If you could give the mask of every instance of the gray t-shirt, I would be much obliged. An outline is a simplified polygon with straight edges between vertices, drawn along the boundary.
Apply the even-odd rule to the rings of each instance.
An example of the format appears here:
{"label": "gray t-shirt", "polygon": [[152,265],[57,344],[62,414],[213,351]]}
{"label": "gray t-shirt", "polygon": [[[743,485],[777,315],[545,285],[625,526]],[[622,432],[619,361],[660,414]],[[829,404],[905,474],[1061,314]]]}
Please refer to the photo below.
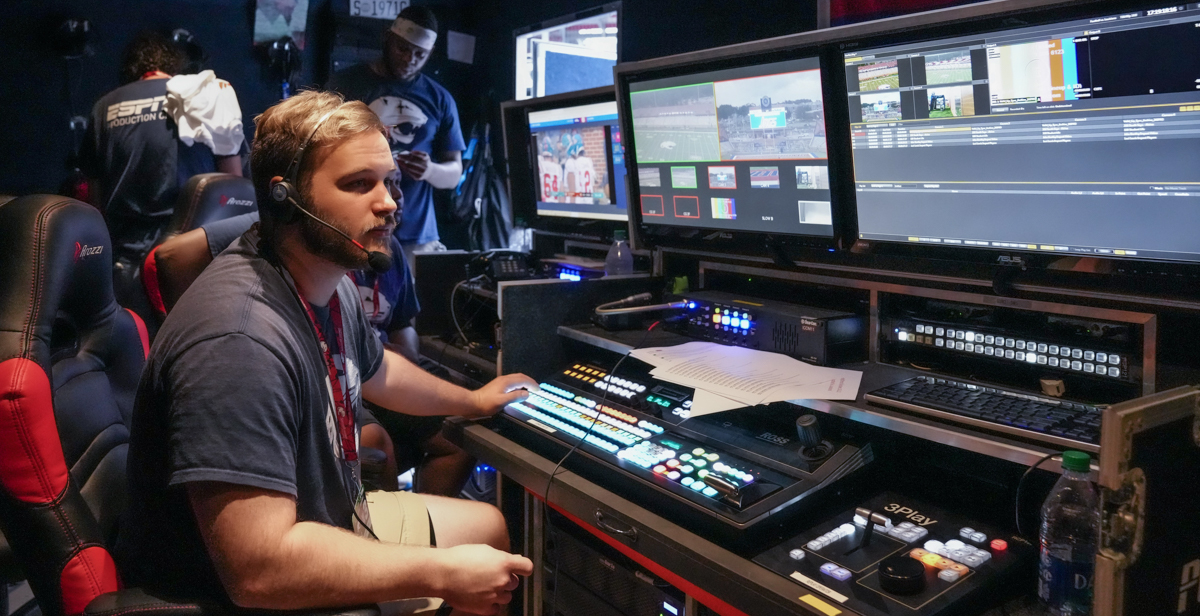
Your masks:
{"label": "gray t-shirt", "polygon": [[[353,497],[359,487],[346,479],[347,465],[342,462],[329,388],[329,372],[310,321],[284,272],[261,257],[245,235],[216,259],[186,291],[159,331],[143,374],[135,404],[128,467],[131,493],[116,552],[126,582],[181,600],[229,602],[198,531],[184,484],[196,481],[212,481],[260,488],[295,496],[298,519],[352,529]],[[383,348],[363,315],[355,284],[347,277],[337,287],[342,316],[345,356],[333,359],[348,384],[353,410],[362,414],[361,383],[375,374],[382,362]],[[317,310],[320,320],[328,311]]]}

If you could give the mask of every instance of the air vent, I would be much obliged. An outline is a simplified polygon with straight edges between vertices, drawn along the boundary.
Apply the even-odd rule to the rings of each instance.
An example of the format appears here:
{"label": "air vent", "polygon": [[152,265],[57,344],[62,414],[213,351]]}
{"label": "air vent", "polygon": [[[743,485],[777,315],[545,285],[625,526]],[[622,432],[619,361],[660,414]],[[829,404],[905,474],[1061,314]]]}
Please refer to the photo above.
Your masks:
{"label": "air vent", "polygon": [[799,331],[797,325],[786,323],[777,323],[773,326],[772,333],[772,339],[775,351],[787,354],[792,354],[796,353],[799,340]]}

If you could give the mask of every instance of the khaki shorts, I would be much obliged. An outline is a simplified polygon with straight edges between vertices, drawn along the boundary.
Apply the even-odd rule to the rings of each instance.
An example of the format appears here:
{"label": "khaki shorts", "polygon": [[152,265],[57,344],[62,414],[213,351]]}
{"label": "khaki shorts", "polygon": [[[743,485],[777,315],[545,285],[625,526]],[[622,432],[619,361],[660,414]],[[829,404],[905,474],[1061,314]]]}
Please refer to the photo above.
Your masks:
{"label": "khaki shorts", "polygon": [[[421,496],[410,492],[375,491],[366,494],[372,529],[381,542],[417,547],[427,547],[431,545],[429,513]],[[435,598],[419,598],[380,603],[381,616],[392,616],[411,615],[432,616],[442,604],[442,600]]]}
{"label": "khaki shorts", "polygon": [[398,544],[417,547],[427,547],[431,545],[429,513],[421,496],[411,492],[374,491],[366,494],[366,499],[371,521],[371,527],[381,542]]}

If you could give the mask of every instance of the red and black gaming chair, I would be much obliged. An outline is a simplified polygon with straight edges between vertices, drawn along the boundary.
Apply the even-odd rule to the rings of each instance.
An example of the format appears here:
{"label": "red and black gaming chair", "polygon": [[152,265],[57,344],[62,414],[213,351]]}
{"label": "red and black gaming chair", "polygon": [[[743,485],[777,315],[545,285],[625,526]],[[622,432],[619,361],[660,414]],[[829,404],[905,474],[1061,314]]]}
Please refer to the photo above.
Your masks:
{"label": "red and black gaming chair", "polygon": [[112,252],[104,220],[95,208],[64,197],[35,195],[19,198],[0,206],[0,323],[0,525],[46,616],[78,614],[98,595],[119,589],[118,574],[106,546],[113,539],[126,494],[125,464],[134,396],[149,344],[145,326],[137,316],[115,304],[112,285]]}
{"label": "red and black gaming chair", "polygon": [[[0,205],[0,369],[0,527],[45,616],[131,616],[151,612],[158,616],[214,616],[218,609],[164,601],[135,588],[122,589],[119,574],[107,547],[115,540],[118,518],[127,500],[126,463],[132,406],[149,344],[145,327],[134,313],[117,305],[113,295],[111,246],[103,218],[95,208],[62,196],[32,195]],[[377,616],[377,607],[295,612],[297,616]]]}
{"label": "red and black gaming chair", "polygon": [[[180,276],[164,275],[164,271],[172,268],[172,264],[159,259],[158,247],[171,238],[209,223],[257,211],[255,191],[250,179],[226,173],[207,173],[194,176],[187,181],[181,190],[168,229],[159,240],[159,244],[147,254],[142,267],[142,282],[158,325],[183,291],[164,287]],[[184,289],[195,279],[193,274],[187,280]]]}

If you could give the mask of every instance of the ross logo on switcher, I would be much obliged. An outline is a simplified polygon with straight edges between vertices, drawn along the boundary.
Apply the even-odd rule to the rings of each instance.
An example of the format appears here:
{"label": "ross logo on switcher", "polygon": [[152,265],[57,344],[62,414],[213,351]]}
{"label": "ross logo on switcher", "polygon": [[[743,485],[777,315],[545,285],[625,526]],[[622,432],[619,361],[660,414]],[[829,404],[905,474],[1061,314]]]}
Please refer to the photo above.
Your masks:
{"label": "ross logo on switcher", "polygon": [[791,439],[773,434],[769,432],[765,432],[755,437],[761,440],[780,446],[786,445]]}

